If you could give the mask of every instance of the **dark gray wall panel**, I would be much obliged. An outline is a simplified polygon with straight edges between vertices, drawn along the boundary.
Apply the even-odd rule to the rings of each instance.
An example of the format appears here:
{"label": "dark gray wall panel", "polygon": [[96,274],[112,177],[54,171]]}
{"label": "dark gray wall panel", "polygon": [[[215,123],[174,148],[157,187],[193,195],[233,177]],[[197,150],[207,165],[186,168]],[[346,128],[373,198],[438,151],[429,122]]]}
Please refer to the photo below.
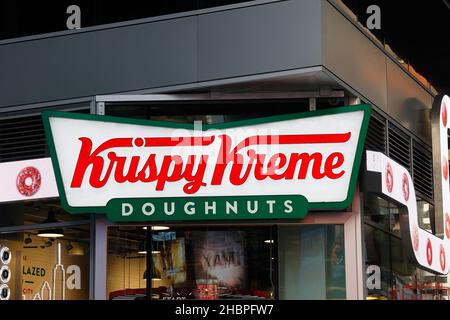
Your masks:
{"label": "dark gray wall panel", "polygon": [[328,2],[323,0],[323,28],[322,37],[323,45],[322,49],[323,57],[323,65],[331,71],[338,77],[386,112],[387,110],[386,69],[386,58],[383,52],[374,44]]}
{"label": "dark gray wall panel", "polygon": [[179,19],[155,22],[91,32],[80,32],[57,37],[0,45],[0,107],[79,97],[171,85],[182,83],[195,82],[197,77],[197,26],[196,17],[187,17]]}
{"label": "dark gray wall panel", "polygon": [[408,76],[404,71],[387,58],[387,76],[388,98],[388,113],[406,128],[431,145],[431,133],[430,112],[433,98],[415,81]]}
{"label": "dark gray wall panel", "polygon": [[321,30],[320,11],[321,1],[315,0],[295,0],[239,9],[207,14],[199,16],[199,81],[225,78],[319,65],[321,61]]}

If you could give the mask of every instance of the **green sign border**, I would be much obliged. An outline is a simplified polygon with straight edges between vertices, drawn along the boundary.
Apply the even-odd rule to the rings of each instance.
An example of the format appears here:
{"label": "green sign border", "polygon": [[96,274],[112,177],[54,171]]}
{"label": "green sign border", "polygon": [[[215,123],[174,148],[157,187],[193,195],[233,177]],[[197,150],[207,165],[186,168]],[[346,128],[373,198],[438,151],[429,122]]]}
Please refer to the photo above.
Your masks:
{"label": "green sign border", "polygon": [[[317,202],[307,203],[307,211],[312,210],[342,210],[350,206],[352,201],[362,156],[365,138],[368,128],[371,111],[371,106],[367,104],[360,104],[351,106],[339,107],[311,112],[306,112],[289,114],[244,120],[202,126],[202,131],[207,131],[213,129],[223,129],[239,127],[297,119],[301,119],[329,115],[341,114],[358,111],[363,111],[364,115],[361,127],[350,180],[348,192],[345,200],[340,202]],[[60,199],[63,208],[68,212],[73,214],[94,213],[107,213],[107,205],[102,207],[73,207],[68,204],[54,142],[50,124],[50,118],[54,117],[61,118],[108,122],[162,127],[169,128],[195,130],[194,124],[188,124],[171,122],[147,120],[98,115],[73,113],[58,111],[43,111],[42,116],[45,130]],[[263,195],[260,199],[270,198],[270,196]],[[166,199],[175,199],[169,197]],[[150,200],[156,198],[147,198]]]}

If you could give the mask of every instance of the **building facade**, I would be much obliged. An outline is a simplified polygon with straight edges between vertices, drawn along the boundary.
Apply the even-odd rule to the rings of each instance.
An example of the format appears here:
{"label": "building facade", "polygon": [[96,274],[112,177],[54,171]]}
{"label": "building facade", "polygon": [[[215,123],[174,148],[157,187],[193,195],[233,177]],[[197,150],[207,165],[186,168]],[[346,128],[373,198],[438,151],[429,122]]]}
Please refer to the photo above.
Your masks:
{"label": "building facade", "polygon": [[[3,272],[1,299],[237,299],[447,299],[446,261],[439,272],[432,264],[422,266],[418,256],[412,258],[407,238],[414,230],[405,230],[403,203],[371,187],[374,177],[367,177],[370,160],[383,161],[366,150],[385,155],[411,178],[407,199],[414,189],[418,228],[432,234],[445,238],[442,191],[435,188],[438,178],[433,175],[433,154],[440,146],[433,134],[432,108],[440,110],[445,101],[432,88],[406,69],[398,59],[353,18],[340,1],[291,0],[287,1],[252,1],[73,30],[0,41],[0,174],[2,178],[0,200],[0,245]],[[256,123],[268,130],[288,131],[284,135],[307,134],[306,127],[320,135],[346,126],[355,138],[355,146],[341,153],[353,155],[356,165],[341,174],[355,174],[345,185],[304,185],[305,190],[313,190],[318,203],[332,201],[334,192],[351,193],[344,206],[298,206],[296,218],[226,219],[171,219],[164,203],[156,212],[166,212],[166,217],[152,221],[152,207],[147,206],[143,214],[147,219],[115,219],[94,209],[69,213],[68,207],[95,207],[98,199],[101,187],[68,198],[64,164],[76,158],[79,147],[67,138],[74,129],[91,138],[94,133],[111,139],[116,132],[136,133],[145,122],[153,129],[176,124],[185,129],[193,124],[219,129]],[[228,196],[246,200],[265,190],[282,189],[288,184],[260,179],[249,187],[245,184],[234,193],[226,188],[210,190],[209,197]],[[57,128],[44,128],[43,112],[62,111],[77,118],[101,122],[92,126],[64,123]],[[367,105],[367,128],[351,130],[353,122],[339,117],[321,121],[309,117],[329,115],[346,110],[360,110],[360,105]],[[301,113],[301,122],[290,124],[291,132],[278,123]],[[133,187],[125,184],[113,192],[131,198]],[[106,127],[110,119],[132,119],[123,126]],[[171,188],[162,190],[161,197],[171,199],[179,197]],[[339,161],[329,160],[330,173],[337,174],[333,168]],[[185,211],[200,210],[194,201]],[[331,153],[328,140],[321,152]],[[57,125],[48,119],[48,126]]]}

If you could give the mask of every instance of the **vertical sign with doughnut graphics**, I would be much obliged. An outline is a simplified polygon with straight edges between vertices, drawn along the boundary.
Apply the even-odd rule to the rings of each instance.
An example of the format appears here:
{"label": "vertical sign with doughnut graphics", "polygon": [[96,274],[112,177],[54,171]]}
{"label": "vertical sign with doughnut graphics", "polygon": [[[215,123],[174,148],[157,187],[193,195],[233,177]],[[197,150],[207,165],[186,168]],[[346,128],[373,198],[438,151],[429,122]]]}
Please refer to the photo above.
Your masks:
{"label": "vertical sign with doughnut graphics", "polygon": [[402,236],[404,245],[409,253],[410,259],[424,269],[439,274],[448,274],[450,267],[450,193],[448,159],[448,144],[447,133],[450,127],[447,117],[450,100],[449,96],[437,96],[433,104],[432,111],[433,167],[435,203],[435,210],[436,216],[442,216],[442,221],[437,221],[436,231],[443,234],[443,239],[419,227],[415,188],[411,176],[406,168],[383,154],[378,152],[366,151],[366,189],[376,193],[399,206],[400,210],[400,219]]}
{"label": "vertical sign with doughnut graphics", "polygon": [[11,271],[9,266],[12,259],[12,255],[10,250],[7,246],[0,247],[0,300],[9,300],[11,295],[11,290],[9,284],[11,277]]}

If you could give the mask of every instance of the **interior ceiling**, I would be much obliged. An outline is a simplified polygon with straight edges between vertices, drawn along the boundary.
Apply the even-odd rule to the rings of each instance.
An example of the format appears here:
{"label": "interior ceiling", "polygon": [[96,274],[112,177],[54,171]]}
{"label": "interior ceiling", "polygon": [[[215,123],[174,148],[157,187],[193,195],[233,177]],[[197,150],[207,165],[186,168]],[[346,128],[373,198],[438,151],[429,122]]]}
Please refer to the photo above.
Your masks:
{"label": "interior ceiling", "polygon": [[369,5],[379,5],[381,12],[381,30],[371,30],[380,40],[388,45],[405,61],[412,65],[414,69],[427,78],[440,93],[450,94],[450,0],[414,1],[368,0],[342,0],[355,14],[364,26],[369,16],[366,12]]}
{"label": "interior ceiling", "polygon": [[54,210],[56,219],[61,222],[65,221],[85,219],[89,219],[87,215],[71,215],[66,213],[60,204],[59,200],[53,200],[49,201],[37,201],[25,202],[23,203],[24,209],[24,224],[32,224],[41,223],[48,217],[48,213],[51,207]]}

